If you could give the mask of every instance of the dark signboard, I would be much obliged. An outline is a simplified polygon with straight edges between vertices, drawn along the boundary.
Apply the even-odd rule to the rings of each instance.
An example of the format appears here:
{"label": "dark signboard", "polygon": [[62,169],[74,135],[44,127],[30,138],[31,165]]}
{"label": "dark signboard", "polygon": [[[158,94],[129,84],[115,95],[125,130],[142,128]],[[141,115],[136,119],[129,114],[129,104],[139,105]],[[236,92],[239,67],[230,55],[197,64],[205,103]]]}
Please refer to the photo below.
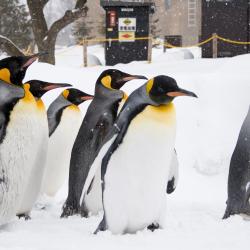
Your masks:
{"label": "dark signboard", "polygon": [[[113,1],[101,1],[101,5],[102,5],[106,12],[106,38],[111,40],[106,42],[105,47],[105,53],[106,65],[114,65],[118,63],[128,63],[132,61],[140,61],[147,60],[148,52],[148,40],[140,40],[140,38],[147,38],[149,35],[149,15],[152,10],[152,5],[151,1],[139,2]],[[113,42],[112,39],[117,39]]]}
{"label": "dark signboard", "polygon": [[[213,33],[217,33],[220,36],[229,39],[239,41],[249,41],[249,0],[202,0],[202,31],[201,40],[205,40],[210,37],[211,37]],[[246,53],[250,50],[248,45],[239,45],[227,43],[219,40],[218,43],[218,57],[229,57]],[[202,46],[202,57],[212,57],[212,42],[211,42]]]}

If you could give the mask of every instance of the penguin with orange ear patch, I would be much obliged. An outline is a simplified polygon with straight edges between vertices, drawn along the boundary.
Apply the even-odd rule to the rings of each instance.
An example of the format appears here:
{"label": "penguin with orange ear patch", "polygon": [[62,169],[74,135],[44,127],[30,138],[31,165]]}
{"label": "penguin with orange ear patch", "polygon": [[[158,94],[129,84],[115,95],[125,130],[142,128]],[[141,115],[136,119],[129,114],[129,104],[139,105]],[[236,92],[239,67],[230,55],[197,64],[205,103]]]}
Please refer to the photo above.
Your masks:
{"label": "penguin with orange ear patch", "polygon": [[23,98],[25,93],[23,88],[18,86],[13,85],[0,80],[0,160],[1,158],[0,165],[0,226],[4,224],[9,222],[15,215],[16,208],[21,196],[22,186],[23,182],[23,178],[18,175],[22,172],[22,165],[17,161],[21,158],[19,150],[22,149],[23,143],[18,141],[15,141],[17,132],[16,129],[21,127],[18,124],[18,120],[16,116],[16,112],[15,107],[19,101],[19,100]]}
{"label": "penguin with orange ear patch", "polygon": [[[4,85],[8,84],[8,88],[2,88],[0,96],[5,97],[5,101],[1,106],[1,128],[0,151],[0,178],[1,182],[0,197],[0,225],[7,223],[14,217],[21,201],[30,171],[30,163],[33,163],[36,152],[32,151],[35,144],[33,133],[36,126],[36,117],[33,115],[35,112],[37,104],[35,98],[31,93],[28,86],[23,86],[22,82],[28,67],[37,59],[39,55],[32,55],[34,56],[22,57],[10,57],[0,60],[0,79]],[[13,89],[13,94],[15,97],[15,93],[23,93],[18,98],[14,98],[8,105],[3,105],[8,102],[10,96],[7,91],[9,87]]]}
{"label": "penguin with orange ear patch", "polygon": [[[93,191],[97,190],[96,194],[93,194],[94,199],[90,199],[89,202],[80,202],[80,198],[90,167],[98,153],[102,144],[104,143],[104,139],[110,128],[111,128],[116,117],[120,102],[126,95],[119,89],[127,82],[134,79],[146,79],[144,76],[132,75],[113,69],[103,71],[96,81],[94,98],[89,107],[83,121],[73,147],[70,162],[69,183],[68,196],[63,209],[62,217],[66,217],[81,212],[83,216],[88,216],[89,211],[95,213],[102,209],[101,193],[97,191],[101,189],[100,182],[100,177],[97,176],[93,182],[93,186],[97,185],[97,188],[91,190]],[[82,205],[82,211],[79,210]]]}
{"label": "penguin with orange ear patch", "polygon": [[[78,105],[86,101],[93,99],[93,96],[81,91],[81,90],[75,88],[71,88],[63,91],[50,105],[47,112],[48,117],[49,131],[49,140],[48,155],[47,159],[45,175],[43,183],[43,193],[51,197],[55,196],[57,192],[61,187],[66,179],[68,179],[70,157],[74,141],[79,130],[83,117]],[[56,155],[60,155],[60,157],[55,157]]]}
{"label": "penguin with orange ear patch", "polygon": [[175,141],[176,129],[176,116],[173,101],[175,97],[184,96],[197,97],[195,94],[189,91],[179,88],[176,82],[173,78],[164,75],[153,78],[132,93],[123,107],[110,131],[105,139],[106,142],[100,151],[95,161],[92,165],[82,195],[89,188],[93,175],[96,171],[94,168],[101,168],[102,190],[102,195],[104,211],[104,217],[96,232],[100,231],[109,230],[115,234],[134,233],[145,228],[153,231],[158,228],[164,226],[166,190],[166,181],[169,177]]}
{"label": "penguin with orange ear patch", "polygon": [[17,85],[22,86],[23,80],[25,76],[27,70],[30,65],[37,60],[40,55],[45,54],[43,53],[40,53],[29,56],[14,56],[5,58],[1,60],[0,61],[0,79],[8,83],[11,83]]}
{"label": "penguin with orange ear patch", "polygon": [[67,87],[72,86],[69,84],[52,83],[36,80],[32,80],[24,83],[24,89],[26,90],[27,100],[25,101],[30,103],[30,111],[29,115],[32,119],[32,122],[29,127],[30,131],[30,138],[32,138],[32,145],[25,145],[31,150],[28,155],[29,160],[27,166],[27,177],[28,177],[23,193],[22,197],[21,202],[18,207],[16,214],[20,217],[25,217],[25,219],[29,219],[30,212],[40,193],[42,181],[44,176],[45,166],[47,155],[49,132],[48,128],[47,115],[46,109],[41,98],[45,93],[53,89]]}

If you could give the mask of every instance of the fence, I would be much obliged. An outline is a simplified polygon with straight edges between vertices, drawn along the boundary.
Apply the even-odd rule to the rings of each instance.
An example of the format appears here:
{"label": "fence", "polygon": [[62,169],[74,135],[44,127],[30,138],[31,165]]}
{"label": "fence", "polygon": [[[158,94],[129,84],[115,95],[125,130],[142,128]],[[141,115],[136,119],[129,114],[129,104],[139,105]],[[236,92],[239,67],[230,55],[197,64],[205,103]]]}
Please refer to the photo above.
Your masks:
{"label": "fence", "polygon": [[[192,45],[182,46],[176,46],[166,42],[159,41],[150,37],[138,37],[134,39],[137,40],[147,40],[149,41],[148,52],[148,62],[151,63],[152,61],[152,49],[153,45],[161,45],[165,48],[187,48],[198,47],[203,45],[212,41],[213,51],[213,58],[217,58],[218,54],[218,40],[220,40],[224,42],[233,44],[238,45],[250,45],[250,42],[237,41],[235,40],[228,39],[218,35],[218,34],[214,33],[213,35],[205,40],[198,43]],[[111,39],[101,38],[98,38],[94,39],[84,39],[79,43],[77,44],[83,46],[83,67],[87,67],[88,64],[87,59],[87,48],[89,44],[94,43],[103,43],[107,42],[111,43],[116,41],[120,42],[124,40],[119,38]],[[24,52],[25,54],[29,54],[30,53],[29,49]],[[124,41],[128,41],[125,38]]]}

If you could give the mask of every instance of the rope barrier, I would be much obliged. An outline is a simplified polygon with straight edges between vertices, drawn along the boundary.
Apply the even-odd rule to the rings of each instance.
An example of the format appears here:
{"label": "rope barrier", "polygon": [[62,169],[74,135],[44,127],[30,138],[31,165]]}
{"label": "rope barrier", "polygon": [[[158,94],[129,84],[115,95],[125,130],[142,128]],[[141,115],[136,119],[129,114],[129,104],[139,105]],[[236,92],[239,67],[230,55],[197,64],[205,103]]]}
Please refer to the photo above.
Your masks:
{"label": "rope barrier", "polygon": [[[174,48],[181,48],[196,47],[201,46],[217,38],[217,39],[228,43],[242,45],[250,45],[250,42],[246,42],[228,39],[220,36],[218,35],[213,35],[205,40],[195,44],[186,46],[176,46],[170,43],[166,42],[160,42],[156,40],[151,37],[137,37],[132,40],[138,41],[136,40],[149,40],[151,39],[154,43],[154,45],[164,45],[165,47]],[[83,45],[85,41],[86,42],[90,43],[93,42],[101,42],[124,41],[128,41],[128,39],[116,38],[97,38],[95,39],[84,39],[77,45]]]}
{"label": "rope barrier", "polygon": [[235,40],[227,39],[223,37],[216,35],[218,39],[228,43],[242,45],[250,45],[250,42],[237,41]]}
{"label": "rope barrier", "polygon": [[[171,48],[185,48],[196,47],[201,46],[212,41],[212,40],[217,39],[227,43],[239,45],[250,45],[250,41],[248,42],[233,40],[225,38],[216,34],[215,34],[205,40],[195,44],[186,46],[176,46],[168,42],[161,42],[156,40],[151,37],[139,37],[133,38],[134,41],[143,40],[151,40],[153,45],[163,45],[164,47]],[[96,38],[94,39],[84,39],[77,44],[83,46],[84,44],[93,43],[113,42],[118,41],[120,42],[125,41],[129,41],[128,39],[124,38]],[[58,53],[56,54],[58,55],[66,53],[68,49],[66,50],[65,48],[65,50]],[[31,48],[29,47],[25,52],[25,54],[30,54],[30,52]]]}

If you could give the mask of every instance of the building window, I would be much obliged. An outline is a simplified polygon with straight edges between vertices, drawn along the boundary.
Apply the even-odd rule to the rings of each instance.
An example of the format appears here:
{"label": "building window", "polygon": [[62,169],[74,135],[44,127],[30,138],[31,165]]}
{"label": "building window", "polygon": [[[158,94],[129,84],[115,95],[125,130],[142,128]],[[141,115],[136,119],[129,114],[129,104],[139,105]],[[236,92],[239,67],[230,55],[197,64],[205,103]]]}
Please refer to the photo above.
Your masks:
{"label": "building window", "polygon": [[188,0],[188,27],[196,27],[197,23],[197,0]]}

